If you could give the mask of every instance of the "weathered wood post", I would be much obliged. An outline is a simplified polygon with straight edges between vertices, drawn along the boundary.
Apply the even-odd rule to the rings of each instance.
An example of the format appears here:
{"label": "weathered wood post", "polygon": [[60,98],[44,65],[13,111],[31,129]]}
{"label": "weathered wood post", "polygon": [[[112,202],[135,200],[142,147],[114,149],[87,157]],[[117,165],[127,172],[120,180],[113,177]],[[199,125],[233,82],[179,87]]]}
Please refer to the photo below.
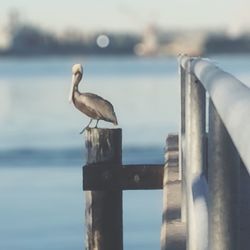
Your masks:
{"label": "weathered wood post", "polygon": [[[179,203],[176,200],[180,199],[180,197],[172,198],[177,195],[176,188],[175,189],[171,188],[172,191],[176,191],[172,194],[170,194],[169,186],[169,182],[174,182],[178,181],[178,169],[177,171],[179,160],[178,143],[178,139],[179,139],[177,134],[169,134],[166,141],[165,158],[165,162],[163,176],[163,214],[162,218],[161,237],[161,250],[166,250],[171,248],[170,232],[168,229],[168,225],[167,225],[170,220],[168,213],[168,207],[170,203],[173,206],[177,206],[175,205]],[[181,211],[175,211],[177,217],[180,217],[180,214],[178,215]],[[176,174],[174,175],[170,172],[174,172],[175,170]],[[175,200],[176,204],[172,201]],[[179,244],[181,244],[180,241]],[[170,198],[169,200],[167,199]]]}
{"label": "weathered wood post", "polygon": [[[123,250],[123,234],[122,230],[123,226],[122,217],[122,190],[118,189],[111,189],[109,190],[85,191],[86,209],[85,207],[86,231],[86,245],[85,249],[90,250]],[[112,171],[109,172],[109,168],[120,167],[122,160],[121,150],[122,140],[122,133],[121,129],[108,129],[93,128],[86,130],[87,165],[87,167],[94,167],[98,164],[102,164],[106,168],[104,173],[103,178],[107,180],[112,179]]]}

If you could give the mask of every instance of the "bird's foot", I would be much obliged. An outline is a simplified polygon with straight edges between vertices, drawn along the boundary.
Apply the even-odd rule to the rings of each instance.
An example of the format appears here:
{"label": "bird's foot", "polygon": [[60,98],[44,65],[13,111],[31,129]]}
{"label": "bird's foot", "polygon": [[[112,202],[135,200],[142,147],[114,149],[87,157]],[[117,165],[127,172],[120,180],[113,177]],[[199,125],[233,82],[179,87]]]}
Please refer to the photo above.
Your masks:
{"label": "bird's foot", "polygon": [[98,119],[94,128],[98,128],[97,127],[99,121]]}
{"label": "bird's foot", "polygon": [[80,132],[80,134],[83,134],[84,131],[90,127],[88,126],[84,127]]}
{"label": "bird's foot", "polygon": [[90,119],[90,121],[87,126],[86,125],[80,133],[81,134],[87,129],[88,129],[93,119]]}

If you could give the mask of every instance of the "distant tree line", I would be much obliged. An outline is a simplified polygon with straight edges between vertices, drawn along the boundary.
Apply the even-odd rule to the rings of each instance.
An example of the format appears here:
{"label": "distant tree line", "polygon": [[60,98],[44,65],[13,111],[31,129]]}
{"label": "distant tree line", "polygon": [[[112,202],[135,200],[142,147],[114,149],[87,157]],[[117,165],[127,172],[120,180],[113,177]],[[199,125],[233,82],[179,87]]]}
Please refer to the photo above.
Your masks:
{"label": "distant tree line", "polygon": [[206,40],[204,46],[204,50],[205,54],[218,54],[223,53],[227,54],[238,53],[250,53],[250,36],[248,35],[244,35],[237,37],[234,38],[223,35],[210,35]]}
{"label": "distant tree line", "polygon": [[10,55],[12,54],[17,55],[59,55],[76,54],[83,53],[87,55],[90,54],[96,54],[100,55],[105,54],[133,54],[135,45],[140,41],[140,37],[136,35],[126,34],[106,34],[109,39],[109,43],[107,47],[103,48],[97,45],[96,39],[101,34],[96,34],[90,35],[85,37],[80,35],[76,32],[69,32],[60,38],[53,34],[30,25],[22,25],[16,29],[11,35],[10,47],[3,53]]}
{"label": "distant tree line", "polygon": [[[68,55],[76,54],[93,55],[134,55],[136,45],[144,43],[144,45],[149,45],[145,40],[145,36],[152,44],[152,37],[156,42],[156,49],[161,48],[169,44],[173,44],[176,42],[177,45],[184,32],[179,31],[170,32],[162,31],[162,30],[151,33],[134,34],[124,33],[105,33],[109,40],[108,45],[104,47],[98,45],[97,39],[101,33],[89,34],[82,34],[78,31],[74,30],[69,30],[60,36],[54,33],[42,29],[21,20],[19,11],[14,10],[10,12],[8,26],[10,40],[8,48],[0,51],[1,55]],[[208,55],[208,54],[229,53],[250,53],[250,35],[246,34],[234,38],[222,33],[208,33],[203,43],[203,47],[201,49],[201,53]]]}

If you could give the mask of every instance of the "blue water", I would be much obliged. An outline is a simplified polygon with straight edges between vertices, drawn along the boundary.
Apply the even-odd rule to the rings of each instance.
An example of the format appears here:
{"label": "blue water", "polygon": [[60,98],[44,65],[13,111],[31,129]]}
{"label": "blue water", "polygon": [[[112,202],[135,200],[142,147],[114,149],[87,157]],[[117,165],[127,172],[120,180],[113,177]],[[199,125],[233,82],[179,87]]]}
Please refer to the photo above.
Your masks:
{"label": "blue water", "polygon": [[[84,203],[81,168],[85,163],[84,138],[78,133],[89,120],[68,103],[68,95],[71,79],[71,67],[73,63],[79,62],[84,64],[84,80],[80,89],[98,94],[113,102],[120,126],[123,130],[123,163],[162,163],[165,140],[168,133],[178,131],[179,107],[179,84],[177,64],[175,58],[147,58],[141,59],[128,57],[122,58],[86,58],[62,57],[58,58],[0,59],[0,210],[0,250],[36,250],[45,249],[50,250],[63,249],[72,250],[83,249],[84,221]],[[160,241],[161,210],[162,202],[161,191],[125,191],[124,196],[124,250],[150,250],[159,249]],[[212,58],[218,65],[231,72],[245,82],[250,84],[250,57],[237,56],[233,57],[224,56]],[[100,127],[111,126],[104,122],[100,123]]]}

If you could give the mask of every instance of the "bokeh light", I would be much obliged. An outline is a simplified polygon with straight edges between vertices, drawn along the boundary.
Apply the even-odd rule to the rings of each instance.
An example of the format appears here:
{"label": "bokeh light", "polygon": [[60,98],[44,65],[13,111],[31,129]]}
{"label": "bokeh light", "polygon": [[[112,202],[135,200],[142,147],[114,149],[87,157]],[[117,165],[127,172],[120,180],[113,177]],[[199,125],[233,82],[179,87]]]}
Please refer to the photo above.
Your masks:
{"label": "bokeh light", "polygon": [[109,46],[110,42],[110,40],[108,36],[104,34],[102,34],[98,36],[96,40],[97,45],[101,48],[105,48]]}

